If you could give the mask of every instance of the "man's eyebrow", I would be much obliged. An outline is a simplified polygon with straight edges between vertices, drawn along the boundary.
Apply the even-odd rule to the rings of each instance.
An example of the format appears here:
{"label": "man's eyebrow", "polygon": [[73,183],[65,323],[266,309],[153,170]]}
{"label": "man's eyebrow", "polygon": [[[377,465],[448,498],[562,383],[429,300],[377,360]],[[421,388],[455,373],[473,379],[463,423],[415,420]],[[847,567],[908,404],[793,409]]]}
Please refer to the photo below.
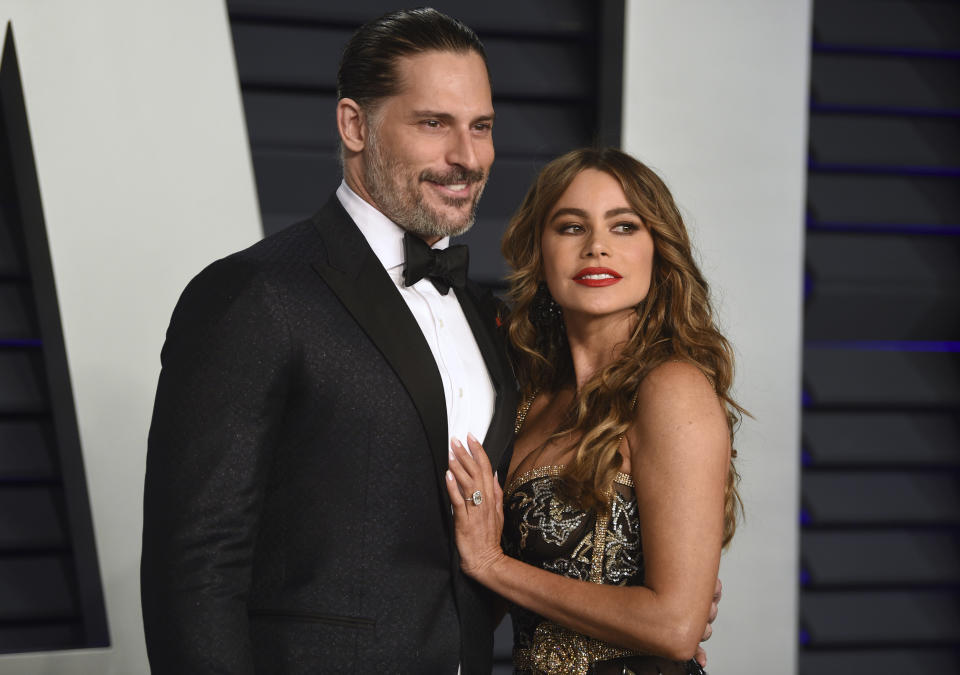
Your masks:
{"label": "man's eyebrow", "polygon": [[[414,117],[423,118],[433,118],[445,121],[452,121],[454,117],[451,113],[429,110],[414,110],[412,114]],[[470,122],[473,123],[487,121],[493,121],[495,118],[495,113],[491,111],[491,113],[478,116]]]}
{"label": "man's eyebrow", "polygon": [[417,117],[434,118],[446,120],[452,119],[454,117],[449,113],[430,110],[413,110],[413,116]]}

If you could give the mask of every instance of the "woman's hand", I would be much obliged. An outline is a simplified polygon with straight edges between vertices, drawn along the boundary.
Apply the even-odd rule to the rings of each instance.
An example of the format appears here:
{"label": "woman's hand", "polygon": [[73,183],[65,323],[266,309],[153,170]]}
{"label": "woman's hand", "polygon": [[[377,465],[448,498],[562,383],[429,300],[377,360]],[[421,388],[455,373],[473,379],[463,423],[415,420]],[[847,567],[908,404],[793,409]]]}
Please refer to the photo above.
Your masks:
{"label": "woman's hand", "polygon": [[504,520],[503,511],[503,493],[484,450],[479,442],[468,433],[469,453],[457,439],[452,439],[449,457],[449,469],[446,475],[448,493],[453,507],[456,543],[461,557],[461,569],[469,576],[483,583],[483,577],[491,573],[494,567],[504,556],[500,543]]}

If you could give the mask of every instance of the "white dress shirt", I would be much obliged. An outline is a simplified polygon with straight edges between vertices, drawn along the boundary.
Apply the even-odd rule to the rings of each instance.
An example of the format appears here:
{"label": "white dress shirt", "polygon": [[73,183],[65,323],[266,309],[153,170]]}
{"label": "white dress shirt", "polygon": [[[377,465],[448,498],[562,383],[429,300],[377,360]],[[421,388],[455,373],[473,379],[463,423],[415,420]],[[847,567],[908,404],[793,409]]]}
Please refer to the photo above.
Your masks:
{"label": "white dress shirt", "polygon": [[[433,355],[443,385],[449,438],[458,438],[465,445],[468,431],[482,443],[492,418],[495,401],[495,391],[483,358],[460,304],[452,289],[447,295],[442,295],[427,278],[422,279],[410,287],[404,286],[403,275],[405,260],[403,242],[405,231],[357,194],[343,180],[336,193],[337,198],[358,227],[391,278],[417,322]],[[432,246],[436,249],[446,249],[449,244],[449,237],[445,237]]]}

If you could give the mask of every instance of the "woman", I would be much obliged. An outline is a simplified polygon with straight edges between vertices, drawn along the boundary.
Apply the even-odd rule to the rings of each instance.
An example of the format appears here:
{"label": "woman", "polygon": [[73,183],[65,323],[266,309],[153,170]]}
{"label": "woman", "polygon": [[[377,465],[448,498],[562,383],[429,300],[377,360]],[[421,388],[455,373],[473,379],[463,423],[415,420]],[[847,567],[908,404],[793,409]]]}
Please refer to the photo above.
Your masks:
{"label": "woman", "polygon": [[514,663],[519,673],[702,673],[693,657],[707,621],[722,549],[733,536],[739,503],[731,442],[739,408],[728,393],[732,377],[732,350],[713,324],[706,283],[694,263],[683,221],[665,185],[648,167],[616,149],[581,149],[554,160],[539,175],[505,234],[502,249],[510,266],[513,309],[506,325],[524,400],[517,418],[515,446],[505,490],[501,489],[480,444],[468,438],[469,451],[457,440],[452,441],[447,483],[453,506],[463,571],[509,601],[514,624]]}

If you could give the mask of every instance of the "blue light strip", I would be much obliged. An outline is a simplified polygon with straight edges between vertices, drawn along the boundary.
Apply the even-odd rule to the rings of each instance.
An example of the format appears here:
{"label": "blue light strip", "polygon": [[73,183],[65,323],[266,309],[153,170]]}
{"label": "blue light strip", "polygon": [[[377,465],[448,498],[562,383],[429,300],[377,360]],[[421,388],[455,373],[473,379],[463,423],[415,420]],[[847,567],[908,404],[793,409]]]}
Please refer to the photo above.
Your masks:
{"label": "blue light strip", "polygon": [[831,173],[852,173],[878,175],[896,175],[919,176],[948,177],[960,177],[960,167],[911,166],[846,164],[842,163],[820,163],[813,160],[808,160],[808,171]]}
{"label": "blue light strip", "polygon": [[804,343],[805,348],[817,350],[883,351],[898,352],[921,352],[960,353],[960,341],[921,341],[899,340],[812,340]]}
{"label": "blue light strip", "polygon": [[806,227],[808,231],[867,233],[890,234],[923,235],[944,235],[951,236],[960,235],[960,224],[935,225],[925,224],[895,223],[853,223],[822,221],[818,221],[809,216],[806,220]]}
{"label": "blue light strip", "polygon": [[886,47],[813,43],[812,48],[813,53],[840,54],[874,56],[890,56],[914,58],[955,59],[960,59],[960,50],[946,49],[938,49],[907,47]]}
{"label": "blue light strip", "polygon": [[12,348],[35,347],[42,347],[42,340],[38,339],[0,339],[0,348]]}
{"label": "blue light strip", "polygon": [[949,118],[960,117],[960,109],[942,109],[876,105],[836,104],[810,102],[810,112],[819,113],[907,116],[924,117],[944,117]]}

